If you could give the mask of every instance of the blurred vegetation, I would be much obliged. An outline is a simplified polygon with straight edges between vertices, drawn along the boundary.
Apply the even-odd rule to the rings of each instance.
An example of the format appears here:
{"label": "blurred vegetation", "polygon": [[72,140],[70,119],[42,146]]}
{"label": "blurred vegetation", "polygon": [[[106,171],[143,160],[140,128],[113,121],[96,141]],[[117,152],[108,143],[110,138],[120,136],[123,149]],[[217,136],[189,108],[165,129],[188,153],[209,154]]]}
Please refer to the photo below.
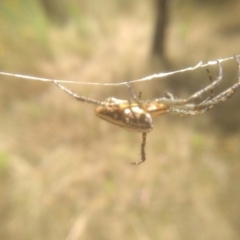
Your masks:
{"label": "blurred vegetation", "polygon": [[[164,116],[154,119],[154,130],[147,137],[147,161],[136,168],[129,163],[140,159],[140,134],[127,131],[96,118],[93,106],[77,102],[49,83],[18,79],[0,76],[0,114],[1,118],[0,133],[0,233],[1,239],[49,239],[87,239],[116,239],[213,240],[240,239],[240,214],[239,210],[240,194],[240,169],[239,108],[240,92],[224,103],[216,106],[210,113],[194,118],[180,118],[176,116]],[[166,33],[166,45],[165,54],[167,65],[161,65],[151,54],[156,14],[153,1],[113,0],[70,1],[23,0],[1,0],[0,5],[0,70],[49,78],[97,82],[118,82],[142,77],[149,74],[193,66],[201,60],[207,61],[239,54],[240,20],[238,12],[240,1],[171,1],[169,5],[169,22]],[[142,97],[147,99],[161,96],[168,91],[179,97],[184,97],[208,84],[208,77],[204,69],[157,80],[133,85],[136,92],[142,91]],[[99,99],[111,96],[128,99],[130,93],[124,88],[76,85],[65,85],[79,94]],[[216,90],[216,94],[237,81],[237,67],[234,61],[224,63],[224,81]],[[211,70],[213,77],[217,75],[217,70],[215,66]]]}

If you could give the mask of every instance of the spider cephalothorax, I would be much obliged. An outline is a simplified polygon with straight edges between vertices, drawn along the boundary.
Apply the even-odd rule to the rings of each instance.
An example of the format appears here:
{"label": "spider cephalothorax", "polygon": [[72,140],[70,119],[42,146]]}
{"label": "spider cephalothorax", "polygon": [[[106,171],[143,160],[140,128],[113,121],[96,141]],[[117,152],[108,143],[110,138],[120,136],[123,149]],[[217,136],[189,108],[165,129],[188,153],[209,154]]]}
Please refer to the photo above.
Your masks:
{"label": "spider cephalothorax", "polygon": [[[152,118],[161,115],[169,113],[176,114],[182,116],[194,116],[202,114],[209,110],[215,105],[226,100],[236,92],[240,86],[240,57],[235,57],[238,64],[239,71],[238,72],[238,82],[226,90],[216,95],[213,94],[213,90],[220,84],[223,74],[221,63],[218,60],[219,73],[217,78],[213,81],[211,80],[210,84],[196,92],[186,99],[180,99],[175,97],[170,93],[165,94],[163,98],[158,98],[150,100],[142,100],[141,97],[137,97],[129,83],[126,84],[128,88],[132,98],[131,100],[123,100],[110,97],[104,101],[100,101],[90,98],[78,95],[72,92],[57,82],[53,80],[56,85],[79,101],[85,102],[97,105],[96,111],[96,115],[105,120],[111,123],[129,130],[140,132],[142,133],[141,156],[141,160],[132,164],[139,164],[146,160],[145,153],[146,136],[153,128]],[[195,100],[201,98],[208,90],[211,95],[199,103],[194,103]]]}

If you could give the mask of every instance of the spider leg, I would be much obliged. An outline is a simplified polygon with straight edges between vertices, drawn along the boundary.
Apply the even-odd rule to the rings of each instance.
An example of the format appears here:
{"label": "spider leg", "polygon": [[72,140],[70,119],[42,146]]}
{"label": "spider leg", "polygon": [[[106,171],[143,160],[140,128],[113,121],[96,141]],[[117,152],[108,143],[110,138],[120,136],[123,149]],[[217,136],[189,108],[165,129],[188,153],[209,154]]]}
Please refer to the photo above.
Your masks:
{"label": "spider leg", "polygon": [[220,102],[224,102],[225,101],[233,95],[240,87],[240,58],[235,56],[236,62],[237,60],[238,68],[238,82],[233,85],[223,92],[219,94],[213,98],[205,101],[201,103],[196,107],[200,108],[208,108],[208,109],[212,108],[212,107]]}
{"label": "spider leg", "polygon": [[[141,151],[141,160],[137,162],[133,162],[130,164],[137,165],[143,163],[146,159],[145,148],[146,142],[146,138],[147,134],[146,132],[142,132],[142,136]],[[140,108],[142,107],[141,98],[142,93],[140,91],[138,97],[136,95],[133,90],[133,89],[130,84],[129,82],[126,84],[129,91],[134,100]],[[131,108],[130,108],[133,113],[133,115],[135,115]]]}
{"label": "spider leg", "polygon": [[211,97],[207,99],[199,104],[196,105],[192,104],[187,104],[183,106],[174,106],[170,108],[170,112],[173,113],[184,116],[191,115],[199,115],[209,110],[217,104],[225,101],[233,95],[240,87],[240,58],[235,56],[238,66],[238,82],[233,85],[223,92],[214,97]]}
{"label": "spider leg", "polygon": [[218,77],[212,82],[208,85],[207,86],[191,95],[190,97],[186,99],[170,98],[167,96],[163,98],[155,99],[156,102],[165,104],[171,106],[181,105],[189,103],[198,98],[199,98],[205,93],[210,90],[211,92],[219,85],[222,80],[223,76],[223,72],[221,63],[218,60],[219,73]]}
{"label": "spider leg", "polygon": [[58,86],[61,89],[71,96],[75,98],[76,100],[89,103],[97,105],[105,105],[105,103],[94,99],[82,96],[80,96],[77,94],[71,91],[62,85],[58,83],[56,82],[58,81],[52,80],[54,84]]}
{"label": "spider leg", "polygon": [[175,99],[174,95],[173,94],[169,92],[165,92],[164,95],[165,98],[171,99]]}
{"label": "spider leg", "polygon": [[[186,103],[187,103],[200,97],[206,92],[210,90],[210,93],[213,94],[213,90],[219,85],[222,80],[223,76],[223,71],[221,63],[218,60],[219,74],[215,81],[212,81],[212,79],[211,75],[209,75],[210,79],[210,81],[211,83],[204,88],[199,91],[198,91],[189,97],[186,101]],[[209,73],[209,70],[208,71]]]}
{"label": "spider leg", "polygon": [[126,84],[126,85],[133,99],[136,103],[140,104],[141,94],[141,93],[140,91],[138,98],[135,93],[136,92],[134,92],[132,87],[128,81]]}
{"label": "spider leg", "polygon": [[142,92],[140,91],[138,96],[138,100],[141,100],[142,94]]}
{"label": "spider leg", "polygon": [[[214,88],[210,89],[210,96],[202,102],[200,103],[202,104],[208,101],[214,97],[214,90],[215,86]],[[208,75],[210,82],[211,84],[213,81],[212,76],[209,69],[206,69],[206,71]]]}
{"label": "spider leg", "polygon": [[[206,69],[206,71],[208,75],[210,82],[211,84],[213,81],[212,76],[209,69]],[[210,89],[210,99],[214,97],[214,89],[212,89],[214,88]]]}
{"label": "spider leg", "polygon": [[[133,99],[137,104],[138,106],[139,104],[139,102],[141,98],[141,93],[140,91],[138,98],[136,95],[133,90],[133,89],[128,81],[126,84],[129,91]],[[137,117],[134,111],[133,111],[132,107],[129,108],[131,112],[135,119],[137,119]],[[131,99],[128,100],[129,106],[132,106],[132,104]]]}
{"label": "spider leg", "polygon": [[136,162],[132,162],[131,164],[136,165],[143,163],[146,159],[145,151],[146,139],[147,133],[142,133],[142,137],[141,150],[141,161]]}

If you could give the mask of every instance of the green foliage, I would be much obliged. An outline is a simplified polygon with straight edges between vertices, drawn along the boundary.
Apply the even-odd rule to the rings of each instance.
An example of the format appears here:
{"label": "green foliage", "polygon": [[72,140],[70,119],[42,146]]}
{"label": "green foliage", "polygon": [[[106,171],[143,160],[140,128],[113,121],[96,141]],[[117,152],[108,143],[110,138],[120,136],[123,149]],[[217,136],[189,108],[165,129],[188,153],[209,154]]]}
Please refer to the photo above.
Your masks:
{"label": "green foliage", "polygon": [[[16,67],[16,69],[21,69],[26,68],[27,59],[35,57],[40,58],[44,56],[47,52],[47,37],[46,39],[48,28],[46,19],[38,0],[23,0],[25,1],[12,0],[10,1],[4,0],[0,2],[0,32],[1,36],[0,41],[0,65],[7,67]],[[23,61],[22,57],[24,54],[25,61]],[[32,62],[32,66],[34,66],[34,62]]]}

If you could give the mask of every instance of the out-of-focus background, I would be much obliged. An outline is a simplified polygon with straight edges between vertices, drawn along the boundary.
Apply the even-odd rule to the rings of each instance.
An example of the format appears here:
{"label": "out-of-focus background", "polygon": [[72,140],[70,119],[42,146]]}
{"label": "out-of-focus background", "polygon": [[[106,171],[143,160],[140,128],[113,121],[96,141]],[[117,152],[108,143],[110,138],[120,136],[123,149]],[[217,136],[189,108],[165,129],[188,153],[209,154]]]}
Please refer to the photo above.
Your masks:
{"label": "out-of-focus background", "polygon": [[[140,159],[141,134],[127,131],[95,117],[95,106],[77,102],[49,82],[41,82],[0,76],[0,239],[16,240],[39,239],[93,240],[128,239],[148,240],[153,239],[175,240],[240,239],[240,123],[240,92],[233,97],[202,116],[185,118],[167,115],[154,119],[154,129],[147,137],[147,161],[137,167],[129,164]],[[239,54],[240,24],[239,1],[165,0],[92,0],[88,1],[78,0],[0,0],[0,71],[50,78],[92,82],[118,82],[140,78],[155,73],[171,71],[195,65],[201,60],[207,61]],[[143,99],[162,97],[165,92],[171,92],[178,97],[185,97],[210,83],[204,68],[195,71],[179,74],[166,78],[132,85],[137,94],[141,90]],[[114,87],[65,84],[70,89],[80,94],[101,100],[111,96],[129,100],[129,93],[125,87]],[[237,81],[238,70],[235,60],[223,62],[224,83],[215,90],[215,94],[230,86]],[[214,78],[219,71],[214,65],[210,70]]]}

